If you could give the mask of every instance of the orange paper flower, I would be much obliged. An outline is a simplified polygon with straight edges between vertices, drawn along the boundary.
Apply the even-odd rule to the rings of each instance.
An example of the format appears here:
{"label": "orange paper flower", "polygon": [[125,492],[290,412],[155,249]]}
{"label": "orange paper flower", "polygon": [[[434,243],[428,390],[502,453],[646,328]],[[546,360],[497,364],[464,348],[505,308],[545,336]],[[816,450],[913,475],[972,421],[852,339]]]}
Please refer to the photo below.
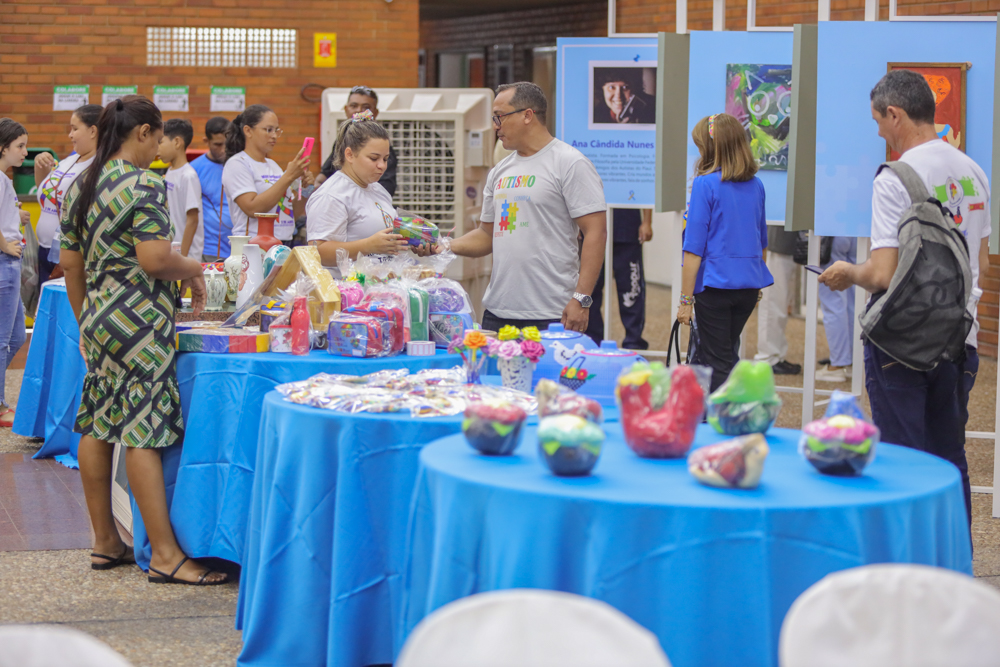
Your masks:
{"label": "orange paper flower", "polygon": [[466,331],[464,341],[464,345],[471,349],[478,349],[487,346],[487,338],[481,331],[477,330]]}

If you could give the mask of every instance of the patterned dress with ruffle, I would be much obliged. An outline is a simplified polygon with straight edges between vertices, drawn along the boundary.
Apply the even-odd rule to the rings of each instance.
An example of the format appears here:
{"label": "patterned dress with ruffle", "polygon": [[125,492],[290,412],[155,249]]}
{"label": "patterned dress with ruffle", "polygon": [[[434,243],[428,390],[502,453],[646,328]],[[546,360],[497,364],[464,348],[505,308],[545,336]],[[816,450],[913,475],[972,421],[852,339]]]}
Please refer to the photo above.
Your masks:
{"label": "patterned dress with ruffle", "polygon": [[172,241],[173,233],[166,205],[166,192],[163,180],[153,172],[142,170],[123,160],[111,160],[102,168],[94,203],[88,213],[85,227],[79,235],[75,219],[76,204],[85,176],[81,176],[72,185],[63,208],[61,249],[83,253],[87,277],[87,292],[80,316],[80,335],[84,344],[87,367],[82,399],[74,430],[100,440],[137,448],[158,448],[172,445],[183,437],[183,424],[175,364],[175,314],[176,282],[151,278],[139,265],[135,246],[140,242],[156,240]]}

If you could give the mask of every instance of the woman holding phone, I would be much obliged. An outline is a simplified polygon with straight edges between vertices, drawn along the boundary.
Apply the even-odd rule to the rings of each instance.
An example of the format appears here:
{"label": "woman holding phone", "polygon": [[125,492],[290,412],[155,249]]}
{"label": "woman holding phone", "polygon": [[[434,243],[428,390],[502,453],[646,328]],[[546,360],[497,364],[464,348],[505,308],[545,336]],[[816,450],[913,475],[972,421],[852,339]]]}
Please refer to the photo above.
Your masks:
{"label": "woman holding phone", "polygon": [[301,149],[284,171],[269,157],[282,133],[276,114],[264,105],[251,105],[233,120],[226,134],[226,162],[223,170],[222,185],[229,204],[233,234],[253,236],[257,233],[256,216],[260,214],[278,214],[278,219],[274,228],[274,236],[281,241],[291,241],[295,230],[293,207],[293,184],[301,177],[311,184],[312,176],[307,170],[310,159]]}

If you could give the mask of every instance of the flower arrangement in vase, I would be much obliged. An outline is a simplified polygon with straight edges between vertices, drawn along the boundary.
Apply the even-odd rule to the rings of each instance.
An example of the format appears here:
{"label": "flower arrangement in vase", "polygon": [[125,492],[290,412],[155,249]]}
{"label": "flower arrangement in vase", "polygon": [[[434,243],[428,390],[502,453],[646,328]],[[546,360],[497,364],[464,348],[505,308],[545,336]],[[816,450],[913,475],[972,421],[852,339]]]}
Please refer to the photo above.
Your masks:
{"label": "flower arrangement in vase", "polygon": [[520,329],[506,324],[498,333],[497,339],[490,339],[487,345],[487,355],[498,358],[498,365],[504,387],[530,393],[534,367],[545,353],[545,349],[541,342],[541,336],[537,327],[527,327]]}
{"label": "flower arrangement in vase", "polygon": [[[457,353],[462,357],[468,384],[481,384],[480,372],[487,357],[485,349],[488,343],[487,337],[480,330],[470,330],[465,332],[464,336],[455,336],[448,346],[448,352],[452,354]],[[482,354],[478,353],[483,350]]]}

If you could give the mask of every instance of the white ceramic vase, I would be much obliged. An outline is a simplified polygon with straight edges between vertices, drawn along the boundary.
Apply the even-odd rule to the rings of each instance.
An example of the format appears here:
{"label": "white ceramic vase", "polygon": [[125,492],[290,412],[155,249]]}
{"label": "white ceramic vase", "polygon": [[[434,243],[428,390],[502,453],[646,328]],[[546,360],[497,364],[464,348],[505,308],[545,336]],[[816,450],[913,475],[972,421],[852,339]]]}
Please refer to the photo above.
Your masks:
{"label": "white ceramic vase", "polygon": [[236,304],[237,310],[247,303],[252,294],[263,281],[263,276],[261,254],[259,246],[247,243],[243,247],[241,270],[238,280],[238,290]]}
{"label": "white ceramic vase", "polygon": [[498,358],[498,368],[500,372],[503,386],[507,388],[527,393],[530,393],[533,373],[533,364],[527,357],[521,356],[508,359]]}
{"label": "white ceramic vase", "polygon": [[207,295],[206,302],[206,311],[220,311],[225,303],[228,289],[227,282],[223,272],[217,269],[214,265],[210,264],[204,271],[204,275]]}
{"label": "white ceramic vase", "polygon": [[233,302],[237,300],[238,287],[242,264],[243,247],[250,240],[250,236],[229,236],[231,247],[231,253],[224,263],[224,275],[227,286],[227,300]]}

